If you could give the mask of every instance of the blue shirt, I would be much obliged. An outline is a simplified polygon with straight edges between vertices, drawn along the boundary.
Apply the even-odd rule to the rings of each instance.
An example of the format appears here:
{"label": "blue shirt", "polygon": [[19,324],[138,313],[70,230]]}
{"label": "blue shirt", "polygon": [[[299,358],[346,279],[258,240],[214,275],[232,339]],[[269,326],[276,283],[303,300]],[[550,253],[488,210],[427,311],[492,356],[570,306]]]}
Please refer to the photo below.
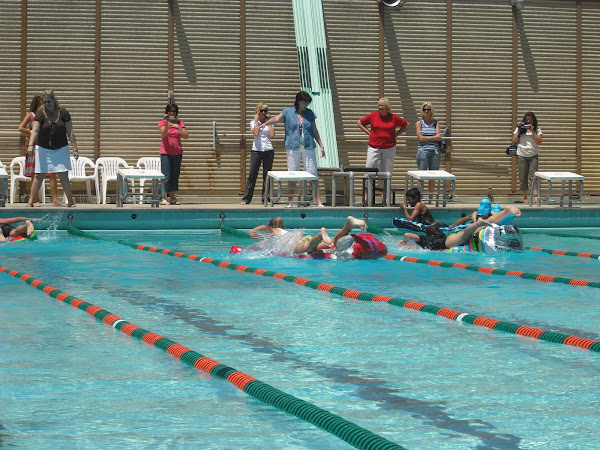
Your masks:
{"label": "blue shirt", "polygon": [[301,128],[295,107],[291,107],[283,110],[282,113],[284,119],[285,129],[285,136],[284,145],[286,149],[293,150],[298,150],[301,143],[306,149],[315,149],[315,144],[313,132],[313,123],[316,119],[315,113],[310,109],[306,109],[302,114],[302,126]]}

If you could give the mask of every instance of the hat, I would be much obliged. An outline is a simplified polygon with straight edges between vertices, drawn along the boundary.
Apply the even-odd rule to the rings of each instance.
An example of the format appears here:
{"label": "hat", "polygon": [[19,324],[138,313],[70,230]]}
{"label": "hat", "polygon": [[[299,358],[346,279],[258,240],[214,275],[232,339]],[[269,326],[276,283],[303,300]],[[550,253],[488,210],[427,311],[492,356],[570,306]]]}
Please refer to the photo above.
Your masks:
{"label": "hat", "polygon": [[493,213],[498,213],[502,211],[502,210],[501,206],[497,203],[496,203],[492,206],[491,211]]}
{"label": "hat", "polygon": [[491,203],[489,199],[490,198],[485,197],[481,200],[477,213],[480,217],[481,216],[487,215],[491,213]]}

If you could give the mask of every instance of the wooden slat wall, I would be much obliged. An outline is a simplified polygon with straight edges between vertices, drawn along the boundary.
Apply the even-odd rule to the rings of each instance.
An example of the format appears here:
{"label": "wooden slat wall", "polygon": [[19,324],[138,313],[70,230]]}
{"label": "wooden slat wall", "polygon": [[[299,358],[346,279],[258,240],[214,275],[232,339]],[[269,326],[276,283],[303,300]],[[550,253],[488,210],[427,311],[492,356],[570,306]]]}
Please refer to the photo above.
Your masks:
{"label": "wooden slat wall", "polygon": [[[0,18],[0,49],[1,53],[0,68],[0,98],[4,107],[0,112],[0,131],[15,132],[22,118],[21,113],[20,96],[21,80],[20,76],[21,66],[21,33],[21,17],[20,0],[7,0],[3,3]],[[19,156],[20,148],[18,134],[0,134],[0,161],[8,167],[14,157]]]}
{"label": "wooden slat wall", "polygon": [[[391,100],[393,112],[408,120],[410,127],[406,134],[415,137],[415,123],[421,118],[420,107],[423,102],[428,101],[434,105],[435,117],[439,120],[442,130],[446,123],[446,12],[446,0],[432,0],[425,2],[407,2],[400,8],[384,8],[385,46],[384,83],[385,95]],[[397,187],[403,186],[406,170],[417,170],[416,156],[418,141],[414,139],[398,141],[396,161],[392,184]],[[444,156],[440,165],[444,167]]]}
{"label": "wooden slat wall", "polygon": [[186,123],[191,138],[184,144],[184,159],[179,187],[187,192],[230,194],[239,190],[240,164],[240,138],[223,140],[216,154],[212,151],[212,121],[217,120],[219,133],[240,133],[240,2],[233,0],[214,2],[179,1],[174,9],[175,49],[175,67],[174,82],[175,98],[180,108],[180,116]]}
{"label": "wooden slat wall", "polygon": [[378,64],[379,16],[377,6],[369,2],[355,1],[323,0],[324,17],[329,51],[328,60],[335,118],[336,133],[338,137],[338,149],[339,157],[346,166],[365,166],[368,137],[360,138],[344,137],[350,135],[362,135],[362,131],[355,125],[358,119],[377,109],[378,93]]}
{"label": "wooden slat wall", "polygon": [[576,92],[577,54],[576,35],[576,3],[556,0],[535,0],[526,2],[526,7],[521,11],[518,20],[519,46],[517,109],[519,122],[525,112],[533,111],[544,134],[543,141],[540,147],[539,170],[548,171],[561,170],[575,172],[577,167],[576,156],[576,127],[577,113]]}
{"label": "wooden slat wall", "polygon": [[[268,104],[271,116],[275,116],[285,108],[292,106],[300,85],[292,5],[292,1],[280,2],[271,2],[265,9],[265,3],[259,0],[246,0],[246,87],[247,93],[244,130],[249,135],[246,141],[246,172],[241,175],[244,185],[249,167],[253,138],[250,134],[249,124],[254,115],[256,106],[260,101]],[[287,170],[286,155],[283,139],[284,135],[283,123],[275,126],[276,134],[273,140],[275,151],[274,170]],[[261,197],[257,195],[262,188],[262,167],[255,190],[255,201]]]}
{"label": "wooden slat wall", "polygon": [[600,1],[584,0],[582,4],[582,99],[581,112],[581,141],[582,173],[585,177],[585,193],[600,192],[600,38]]}
{"label": "wooden slat wall", "polygon": [[[156,126],[162,118],[168,99],[168,13],[167,2],[140,2],[133,0],[103,0],[101,4],[100,137],[100,156],[105,157],[117,156],[122,157],[130,164],[134,165],[141,156],[158,156],[160,147],[160,134]],[[181,115],[185,122],[185,111]],[[93,115],[90,107],[89,115]]]}
{"label": "wooden slat wall", "polygon": [[512,9],[508,1],[500,0],[489,0],[485,2],[462,1],[453,1],[452,11],[452,137],[501,137],[502,141],[453,141],[451,171],[458,177],[457,190],[462,193],[484,194],[488,187],[493,187],[495,192],[504,193],[510,192],[511,159],[504,152],[510,143],[512,128]]}
{"label": "wooden slat wall", "polygon": [[70,112],[77,141],[81,156],[93,157],[94,133],[94,68],[95,46],[94,32],[95,28],[95,2],[74,2],[67,0],[58,0],[52,3],[52,7],[48,9],[48,3],[38,0],[28,0],[27,98],[29,102],[37,92],[47,89],[54,90],[58,102]]}
{"label": "wooden slat wall", "polygon": [[[258,0],[223,0],[218,2],[174,0],[174,92],[191,137],[185,143],[181,193],[236,194],[243,188],[251,146],[251,135],[244,142],[239,135],[222,138],[218,152],[212,150],[212,121],[217,119],[220,133],[237,134],[247,129],[257,101],[267,101],[273,114],[292,104],[299,85],[291,1],[270,2],[267,6]],[[412,136],[420,104],[426,100],[433,102],[438,120],[444,125],[448,108],[452,110],[452,136],[493,136],[500,142],[453,142],[451,169],[459,178],[458,193],[483,193],[488,185],[501,194],[511,192],[511,160],[503,154],[512,133],[512,9],[508,0],[452,0],[452,52],[451,105],[446,105],[446,0],[407,1],[399,8],[382,8],[384,27],[383,91],[392,103],[394,112],[410,120]],[[94,123],[95,16],[97,2],[54,1],[51,8],[40,0],[28,0],[27,61],[26,93],[28,101],[38,89],[53,88],[60,102],[72,113],[81,154],[92,157],[95,144],[102,156],[119,155],[133,163],[141,156],[158,155],[159,141],[157,126],[167,101],[169,44],[168,39],[168,1],[101,0],[100,122]],[[528,110],[536,111],[544,134],[539,168],[576,171],[577,115],[577,1],[568,0],[526,0],[524,9],[518,12],[517,109],[519,117]],[[323,0],[337,136],[360,134],[355,121],[375,109],[379,93],[379,9],[376,2],[361,0]],[[582,72],[581,89],[581,167],[588,194],[600,194],[600,62],[600,1],[581,0]],[[21,0],[4,0],[0,27],[0,101],[7,106],[0,114],[0,130],[14,130],[20,121]],[[406,170],[415,169],[416,140],[400,140],[393,185],[401,185]],[[339,138],[340,157],[351,165],[365,164],[367,138]],[[13,142],[0,138],[0,157],[5,164],[19,153],[17,136]],[[282,126],[277,127],[275,169],[285,169]],[[49,36],[47,29],[33,25],[51,22],[55,33]],[[100,126],[100,143],[94,142],[94,128]]]}

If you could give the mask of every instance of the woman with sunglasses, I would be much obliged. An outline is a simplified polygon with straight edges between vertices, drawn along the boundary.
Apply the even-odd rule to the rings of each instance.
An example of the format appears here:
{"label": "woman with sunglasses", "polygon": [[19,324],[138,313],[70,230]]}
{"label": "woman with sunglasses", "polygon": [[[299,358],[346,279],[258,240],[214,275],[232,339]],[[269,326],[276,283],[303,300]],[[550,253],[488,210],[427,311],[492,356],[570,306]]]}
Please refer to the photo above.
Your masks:
{"label": "woman with sunglasses", "polygon": [[265,126],[264,123],[270,119],[268,105],[262,102],[256,105],[254,118],[250,123],[250,127],[254,138],[251,155],[249,176],[247,180],[245,193],[241,203],[243,205],[251,203],[253,197],[256,181],[261,164],[263,165],[263,173],[262,196],[264,202],[266,177],[268,171],[272,170],[274,157],[274,150],[271,140],[276,133],[272,125]]}
{"label": "woman with sunglasses", "polygon": [[[38,144],[35,154],[35,178],[32,191],[37,193],[47,173],[57,173],[68,201],[67,207],[75,207],[68,175],[68,171],[72,169],[69,152],[69,140],[73,148],[73,153],[76,160],[79,156],[72,124],[71,117],[68,111],[60,106],[52,90],[47,90],[42,93],[43,104],[36,114],[27,150],[33,152],[34,144]],[[61,202],[58,206],[64,206]]]}
{"label": "woman with sunglasses", "polygon": [[[161,160],[161,172],[166,176],[163,180],[163,198],[161,202],[162,205],[178,205],[180,204],[175,195],[178,190],[178,183],[180,174],[183,152],[181,138],[186,139],[189,137],[184,122],[178,119],[178,106],[174,103],[166,105],[164,119],[157,124],[161,134],[160,158]],[[167,194],[169,198],[167,201]]]}
{"label": "woman with sunglasses", "polygon": [[[440,144],[442,137],[438,121],[434,117],[434,106],[429,102],[424,102],[421,106],[421,113],[422,117],[416,124],[416,134],[419,140],[416,158],[417,164],[419,170],[439,170],[441,157]],[[432,195],[434,191],[434,180],[430,180],[429,185],[430,199],[429,203],[432,204]]]}

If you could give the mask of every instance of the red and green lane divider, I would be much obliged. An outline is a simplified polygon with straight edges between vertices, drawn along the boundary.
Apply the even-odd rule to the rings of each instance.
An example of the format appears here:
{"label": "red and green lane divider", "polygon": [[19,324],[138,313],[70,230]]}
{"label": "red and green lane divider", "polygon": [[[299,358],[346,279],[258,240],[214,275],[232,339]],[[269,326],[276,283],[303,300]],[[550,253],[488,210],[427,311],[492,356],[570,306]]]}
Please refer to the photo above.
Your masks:
{"label": "red and green lane divider", "polygon": [[574,252],[558,250],[546,249],[534,247],[526,247],[526,250],[541,252],[546,253],[552,255],[567,256],[571,256],[587,258],[600,260],[600,254],[587,253],[583,252]]}
{"label": "red and green lane divider", "polygon": [[[279,279],[317,290],[329,292],[347,298],[364,301],[377,302],[386,302],[393,305],[445,317],[449,319],[473,325],[486,327],[490,329],[529,337],[550,342],[579,347],[596,352],[600,352],[600,341],[536,328],[502,321],[482,316],[478,316],[450,309],[399,298],[362,292],[287,274],[279,273],[206,257],[181,252],[122,241],[118,242],[138,250],[147,251],[200,262],[231,270]],[[76,236],[107,240],[70,226],[67,231]]]}
{"label": "red and green lane divider", "polygon": [[405,448],[339,416],[280,390],[251,376],[194,351],[187,347],[160,335],[139,327],[100,307],[68,294],[34,276],[4,267],[0,267],[0,272],[21,280],[51,297],[77,308],[125,334],[158,348],[189,365],[214,376],[226,380],[244,392],[260,401],[308,422],[326,431],[359,449],[388,450]]}
{"label": "red and green lane divider", "polygon": [[540,282],[557,283],[574,286],[578,286],[596,288],[600,288],[600,282],[589,281],[549,275],[544,275],[514,270],[510,270],[481,266],[472,264],[468,264],[449,262],[405,256],[387,254],[384,258],[390,260],[406,262],[429,265],[429,266],[449,268],[462,269],[485,274],[507,276],[514,276],[519,278],[535,280]]}

